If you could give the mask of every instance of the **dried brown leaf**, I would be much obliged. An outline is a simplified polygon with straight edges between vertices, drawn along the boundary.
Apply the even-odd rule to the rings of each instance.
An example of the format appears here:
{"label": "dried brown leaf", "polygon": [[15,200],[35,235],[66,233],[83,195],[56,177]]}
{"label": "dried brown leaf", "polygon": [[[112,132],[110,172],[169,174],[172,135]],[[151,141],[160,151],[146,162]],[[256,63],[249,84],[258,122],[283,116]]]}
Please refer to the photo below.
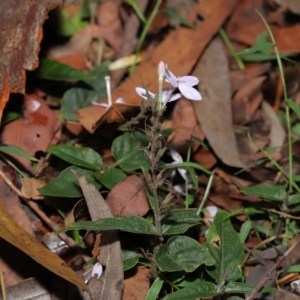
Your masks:
{"label": "dried brown leaf", "polygon": [[44,199],[44,196],[39,193],[39,191],[37,190],[47,184],[46,183],[44,180],[40,180],[35,178],[22,178],[20,179],[22,184],[21,191],[22,195],[27,199],[40,200]]}
{"label": "dried brown leaf", "polygon": [[246,124],[252,120],[254,114],[262,102],[263,100],[263,96],[261,88],[262,84],[266,78],[265,76],[259,76],[261,77],[254,78],[246,82],[237,92],[234,97],[232,101],[232,106],[233,120],[234,124],[242,125]]}
{"label": "dried brown leaf", "polygon": [[[2,141],[7,144],[18,146],[33,156],[35,155],[37,151],[45,151],[48,147],[57,143],[60,137],[60,123],[57,119],[53,110],[48,107],[44,100],[35,95],[32,94],[25,97],[25,102],[24,115],[23,117],[9,123],[4,127],[2,135]],[[30,171],[31,169],[29,160],[22,157],[16,156],[15,159],[26,169]]]}
{"label": "dried brown leaf", "polygon": [[[201,79],[200,91],[203,98],[203,101],[193,101],[197,118],[204,133],[210,145],[218,157],[226,164],[233,167],[244,167],[244,164],[240,161],[236,138],[235,137],[232,124],[231,97],[230,72],[229,71],[227,58],[221,40],[217,36],[209,45],[203,54],[193,73],[193,75]],[[215,67],[217,64],[218,68]]]}
{"label": "dried brown leaf", "polygon": [[111,190],[106,199],[106,201],[110,208],[113,214],[119,216],[131,215],[135,215],[144,216],[150,209],[147,196],[145,183],[141,178],[135,175],[129,175],[126,179],[119,183]]}
{"label": "dried brown leaf", "polygon": [[146,299],[147,294],[149,290],[151,274],[149,269],[144,267],[144,266],[139,265],[133,270],[136,271],[133,275],[129,277],[124,280],[124,289],[121,300],[142,300]]}
{"label": "dried brown leaf", "polygon": [[[113,231],[109,232],[101,232],[101,244],[99,250],[98,261],[106,267],[104,276],[99,280],[92,278],[89,285],[93,296],[97,299],[104,300],[110,299],[111,300],[118,300],[121,298],[123,283],[123,272],[120,241],[119,240],[117,231]],[[92,220],[95,221],[105,218],[114,217],[109,207],[97,189],[90,183],[89,183],[85,177],[75,172],[73,172],[77,178],[82,189],[88,208]]]}
{"label": "dried brown leaf", "polygon": [[[172,126],[174,130],[171,134],[168,139],[168,144],[173,148],[182,153],[187,151],[188,147],[188,142],[191,138],[192,135],[203,140],[205,136],[199,125],[196,117],[194,108],[192,102],[186,99],[181,99],[177,101],[174,109],[172,118],[173,122]],[[196,140],[192,140],[192,150],[196,151],[199,146],[199,144]]]}

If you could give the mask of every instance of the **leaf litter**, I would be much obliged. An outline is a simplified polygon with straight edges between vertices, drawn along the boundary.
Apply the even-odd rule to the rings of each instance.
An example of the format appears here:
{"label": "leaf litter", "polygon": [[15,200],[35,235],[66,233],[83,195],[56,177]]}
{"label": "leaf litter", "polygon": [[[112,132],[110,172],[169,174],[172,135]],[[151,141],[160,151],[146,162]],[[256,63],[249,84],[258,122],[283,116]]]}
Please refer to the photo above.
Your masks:
{"label": "leaf litter", "polygon": [[[2,29],[3,43],[0,117],[2,121],[0,156],[1,162],[1,238],[38,262],[27,275],[18,273],[25,265],[11,264],[5,251],[0,250],[0,262],[7,292],[27,284],[29,276],[45,278],[45,273],[37,273],[40,264],[78,287],[81,299],[89,299],[89,293],[96,299],[191,299],[241,293],[247,299],[283,299],[288,294],[291,300],[298,293],[297,282],[300,272],[297,234],[299,230],[299,117],[299,55],[300,16],[297,1],[262,0],[190,1],[184,5],[178,1],[158,1],[160,10],[150,25],[151,15],[156,6],[150,1],[118,1],[70,3],[53,11],[61,17],[61,26],[54,36],[48,33],[54,29],[51,13],[42,33],[42,25],[49,11],[62,3],[48,0],[33,7],[29,0],[13,11],[13,17],[4,13],[8,8],[0,10],[3,16],[16,20],[27,20],[26,15],[34,16],[31,22],[19,24],[20,35]],[[125,64],[118,70],[110,71],[108,60],[122,62],[133,54],[139,41],[144,45],[137,61],[142,60],[131,77],[128,71],[130,65]],[[255,9],[262,13],[273,33],[284,68],[285,84],[281,79],[274,49],[264,24]],[[61,250],[48,249],[39,242],[61,229],[59,236],[65,243]],[[157,91],[157,73],[165,79],[161,106],[155,104],[160,95]],[[257,290],[270,269],[272,279],[265,285],[276,289]],[[205,219],[205,207],[212,207],[218,212],[209,221]],[[41,69],[35,73],[37,80],[29,75],[26,82],[25,70],[32,70],[39,65]],[[171,151],[178,151],[181,158],[177,167]],[[112,98],[104,80],[111,75]],[[197,101],[190,102],[185,98],[175,101],[179,92]],[[194,86],[189,88],[187,75],[196,77]],[[285,259],[280,271],[276,258],[283,255]],[[48,58],[46,66],[38,55],[40,45],[43,57]],[[149,26],[146,37],[140,35],[143,26]],[[274,256],[268,250],[282,246]],[[14,60],[9,53],[16,53],[20,60]],[[293,253],[284,255],[284,251],[294,248]],[[172,90],[165,89],[168,83],[174,86]],[[162,60],[164,66],[157,71],[157,67]],[[156,112],[161,123],[155,123]],[[156,228],[161,221],[162,232]],[[17,6],[13,0],[9,7]],[[182,16],[189,23],[182,23]],[[41,288],[33,279],[34,286]],[[166,106],[164,114],[159,111]]]}

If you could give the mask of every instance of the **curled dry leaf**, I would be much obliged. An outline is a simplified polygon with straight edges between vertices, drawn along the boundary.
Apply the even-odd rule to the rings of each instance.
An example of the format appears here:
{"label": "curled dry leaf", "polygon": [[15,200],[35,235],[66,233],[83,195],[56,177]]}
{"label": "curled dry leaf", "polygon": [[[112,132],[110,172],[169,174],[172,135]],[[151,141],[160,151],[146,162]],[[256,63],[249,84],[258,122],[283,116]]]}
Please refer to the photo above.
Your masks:
{"label": "curled dry leaf", "polygon": [[22,184],[21,191],[22,195],[27,199],[40,200],[44,199],[44,196],[39,193],[38,189],[46,185],[46,182],[43,180],[38,179],[34,178],[20,178]]}
{"label": "curled dry leaf", "polygon": [[[55,113],[49,108],[43,99],[33,94],[30,94],[25,97],[24,106],[24,116],[9,123],[3,128],[2,139],[3,143],[20,147],[21,148],[33,156],[35,155],[37,151],[45,151],[50,146],[55,144],[59,141],[61,132],[60,128],[61,126],[60,122],[56,118]],[[15,158],[23,167],[29,171],[31,170],[29,160],[19,156]]]}
{"label": "curled dry leaf", "polygon": [[[75,115],[77,116],[79,121],[81,125],[91,133],[93,133],[99,126],[105,122],[111,123],[116,121],[117,123],[122,122],[126,120],[124,115],[128,115],[130,109],[135,107],[132,105],[123,104],[119,103],[115,103],[108,109],[98,106],[92,106],[78,110]],[[139,105],[134,106],[140,106]]]}
{"label": "curled dry leaf", "polygon": [[[179,152],[183,153],[187,151],[189,145],[188,145],[187,141],[190,140],[192,135],[199,138],[203,141],[205,136],[200,127],[196,118],[194,109],[193,105],[190,100],[184,99],[179,99],[176,104],[173,113],[173,122],[172,126],[174,130],[171,134],[168,139],[168,144],[173,148]],[[193,139],[192,146],[192,150],[195,151],[199,147],[199,143]]]}
{"label": "curled dry leaf", "polygon": [[[128,106],[125,110],[131,110],[131,106],[140,106],[141,98],[135,93],[135,87],[141,86],[141,83],[151,91],[157,90],[157,66],[160,61],[165,61],[174,74],[178,75],[189,73],[210,40],[218,31],[221,26],[233,9],[238,1],[237,0],[227,1],[211,0],[207,2],[202,2],[196,5],[191,12],[188,18],[188,22],[193,22],[197,19],[197,14],[204,16],[204,19],[196,29],[189,29],[180,27],[169,34],[158,46],[147,61],[138,66],[134,75],[128,78],[113,91],[112,96],[113,99],[124,97]],[[97,126],[108,119],[102,120],[104,113],[99,110],[95,113],[95,107],[89,107],[78,110],[76,115],[84,128],[93,134]],[[84,115],[83,119],[80,115]]]}
{"label": "curled dry leaf", "polygon": [[116,185],[107,196],[106,201],[110,208],[113,214],[118,216],[133,215],[144,216],[150,209],[147,196],[145,183],[141,178],[135,175],[130,175],[124,180]]}

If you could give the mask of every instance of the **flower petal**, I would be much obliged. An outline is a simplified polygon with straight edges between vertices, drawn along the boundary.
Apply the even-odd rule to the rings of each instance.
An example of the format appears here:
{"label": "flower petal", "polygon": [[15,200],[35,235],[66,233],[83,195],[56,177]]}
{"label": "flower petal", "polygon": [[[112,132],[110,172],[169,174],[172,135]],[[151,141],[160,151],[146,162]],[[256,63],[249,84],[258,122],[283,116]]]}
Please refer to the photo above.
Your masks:
{"label": "flower petal", "polygon": [[202,98],[199,92],[194,88],[185,84],[180,83],[178,87],[180,91],[183,95],[185,97],[188,99],[198,101],[200,101]]}
{"label": "flower petal", "polygon": [[178,80],[176,76],[169,70],[167,65],[165,65],[165,75],[164,79],[174,87],[178,87]]}
{"label": "flower petal", "polygon": [[177,94],[172,94],[169,99],[168,102],[171,102],[177,100],[182,97],[182,94],[180,93],[175,93]]}
{"label": "flower petal", "polygon": [[93,100],[91,103],[96,106],[105,107],[103,108],[107,108],[110,106],[106,103],[100,103]]}
{"label": "flower petal", "polygon": [[147,94],[147,90],[143,88],[138,87],[134,88],[136,89],[137,94],[146,100],[148,100],[147,95],[149,95],[152,99],[155,98],[155,94],[149,91],[148,92]]}
{"label": "flower petal", "polygon": [[185,84],[189,86],[193,86],[198,84],[199,83],[199,79],[197,77],[193,76],[184,76],[179,78],[178,79],[178,83],[181,84],[181,83]]}
{"label": "flower petal", "polygon": [[182,178],[186,180],[187,179],[187,175],[185,174],[187,174],[187,170],[183,168],[179,168],[177,169],[178,171],[182,177]]}
{"label": "flower petal", "polygon": [[125,104],[125,102],[124,98],[121,97],[119,98],[114,102],[116,103],[120,103]]}
{"label": "flower petal", "polygon": [[92,270],[92,274],[91,275],[92,277],[96,276],[97,280],[102,274],[103,270],[103,268],[101,264],[97,262],[94,266]]}
{"label": "flower petal", "polygon": [[183,161],[183,160],[180,154],[174,149],[170,147],[169,146],[169,151],[170,155],[175,162],[178,163],[182,163]]}
{"label": "flower petal", "polygon": [[217,207],[213,206],[207,206],[206,209],[205,215],[208,220],[212,223],[218,211]]}

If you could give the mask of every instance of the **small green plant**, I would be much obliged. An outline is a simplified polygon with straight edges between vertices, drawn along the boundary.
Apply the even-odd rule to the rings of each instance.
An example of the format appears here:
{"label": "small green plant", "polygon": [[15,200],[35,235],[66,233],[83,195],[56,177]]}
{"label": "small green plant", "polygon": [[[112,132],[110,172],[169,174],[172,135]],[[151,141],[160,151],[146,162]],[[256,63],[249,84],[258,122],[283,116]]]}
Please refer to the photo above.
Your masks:
{"label": "small green plant", "polygon": [[[230,221],[231,214],[215,208],[203,210],[202,205],[198,208],[189,208],[188,198],[189,194],[188,184],[196,185],[195,178],[196,171],[211,175],[212,173],[196,163],[191,162],[189,156],[185,163],[174,149],[168,149],[174,163],[167,164],[162,161],[167,152],[164,133],[162,129],[162,117],[168,102],[177,100],[183,95],[190,100],[201,101],[201,94],[192,87],[198,83],[198,79],[192,76],[176,77],[162,61],[158,67],[158,93],[153,93],[143,88],[136,87],[137,92],[145,101],[142,105],[146,105],[150,112],[149,121],[144,129],[125,133],[117,137],[112,144],[111,152],[115,160],[114,165],[108,168],[103,168],[100,154],[89,148],[81,148],[69,145],[60,145],[49,148],[50,152],[73,165],[63,171],[64,175],[74,179],[61,181],[60,176],[39,191],[46,195],[55,196],[59,193],[70,192],[72,183],[73,188],[72,197],[80,197],[80,189],[70,169],[74,168],[84,175],[98,188],[101,184],[110,189],[117,183],[125,178],[128,173],[141,171],[148,187],[148,195],[152,213],[143,218],[133,215],[102,219],[96,222],[92,221],[75,222],[60,231],[79,230],[93,230],[97,231],[116,230],[146,236],[150,242],[147,248],[149,252],[143,254],[135,249],[138,245],[122,251],[123,269],[128,270],[140,262],[149,267],[155,279],[149,291],[146,300],[156,299],[163,289],[168,293],[164,300],[181,299],[192,299],[204,297],[221,297],[222,295],[243,294],[253,291],[255,287],[244,283],[241,267],[244,259],[243,240],[248,231],[245,229],[242,237],[235,231]],[[169,169],[177,169],[186,181],[184,191],[186,198],[185,208],[173,208],[164,204],[170,202],[170,196],[163,187],[165,186],[164,173]],[[193,236],[185,235],[188,229],[194,228],[195,232],[203,228],[201,212],[209,213],[208,223],[209,227],[206,234],[206,241],[201,244]],[[164,80],[171,84],[172,88],[161,88]],[[173,94],[173,88],[178,88],[180,93]],[[242,299],[235,296],[227,299]],[[263,289],[264,293],[273,289]],[[63,181],[65,186],[60,190]],[[170,293],[171,289],[175,289],[174,293]],[[95,269],[95,274],[101,272]]]}

